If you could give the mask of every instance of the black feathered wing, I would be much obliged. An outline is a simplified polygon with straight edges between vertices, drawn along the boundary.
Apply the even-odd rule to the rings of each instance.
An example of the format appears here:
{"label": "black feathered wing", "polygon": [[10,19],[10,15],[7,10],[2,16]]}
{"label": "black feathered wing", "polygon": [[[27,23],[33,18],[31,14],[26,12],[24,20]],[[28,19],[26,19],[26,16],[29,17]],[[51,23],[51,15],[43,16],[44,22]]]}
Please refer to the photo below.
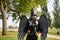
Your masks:
{"label": "black feathered wing", "polygon": [[42,32],[41,22],[41,18],[39,18],[38,21],[38,31]]}
{"label": "black feathered wing", "polygon": [[46,17],[42,15],[41,16],[38,21],[39,21],[38,24],[38,25],[40,32],[44,32],[45,33],[46,32],[47,34],[48,30],[48,21]]}
{"label": "black feathered wing", "polygon": [[28,17],[23,17],[20,21],[19,26],[18,35],[18,39],[23,38],[25,38],[23,37],[27,34],[24,32],[24,29],[26,25],[28,19],[26,18]]}

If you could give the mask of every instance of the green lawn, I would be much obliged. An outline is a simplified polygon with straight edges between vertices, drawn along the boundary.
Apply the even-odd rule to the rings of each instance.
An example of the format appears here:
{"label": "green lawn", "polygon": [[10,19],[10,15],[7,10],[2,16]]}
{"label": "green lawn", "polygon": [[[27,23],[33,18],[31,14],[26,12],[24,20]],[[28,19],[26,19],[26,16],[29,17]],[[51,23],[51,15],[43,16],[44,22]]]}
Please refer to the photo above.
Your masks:
{"label": "green lawn", "polygon": [[0,36],[0,40],[17,40],[17,36]]}
{"label": "green lawn", "polygon": [[[0,34],[0,40],[18,40],[17,35],[18,32],[10,31],[9,31],[7,36],[1,36],[1,31]],[[58,39],[47,38],[47,40],[56,40]],[[40,38],[38,39],[40,40]]]}
{"label": "green lawn", "polygon": [[0,32],[0,40],[18,40],[17,37],[17,32],[13,31],[9,31],[7,36],[1,36],[2,32]]}

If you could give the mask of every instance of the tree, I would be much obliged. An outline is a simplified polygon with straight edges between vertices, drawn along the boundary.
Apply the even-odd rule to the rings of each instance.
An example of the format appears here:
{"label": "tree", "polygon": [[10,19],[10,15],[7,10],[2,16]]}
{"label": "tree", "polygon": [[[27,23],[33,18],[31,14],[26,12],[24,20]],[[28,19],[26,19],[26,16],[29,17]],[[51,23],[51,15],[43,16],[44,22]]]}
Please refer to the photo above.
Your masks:
{"label": "tree", "polygon": [[2,34],[3,36],[6,35],[7,35],[7,18],[6,20],[8,10],[9,0],[0,0],[0,8],[2,15],[1,13],[2,19],[3,24],[2,22],[3,25]]}
{"label": "tree", "polygon": [[53,27],[52,26],[52,22],[50,14],[48,12],[48,23],[50,28],[52,29]]}
{"label": "tree", "polygon": [[13,0],[12,4],[13,6],[12,11],[15,13],[12,14],[13,18],[13,20],[17,20],[20,19],[21,15],[25,14],[24,15],[31,13],[30,12],[31,8],[37,8],[38,5],[42,5],[40,6],[44,7],[42,6],[46,4],[46,0]]}
{"label": "tree", "polygon": [[[36,7],[37,3],[36,5],[35,0],[13,0],[12,4],[14,9],[11,10],[15,13],[12,14],[13,20],[16,20],[17,18],[17,20],[21,18],[21,15],[26,15],[30,13],[31,8]],[[17,5],[17,3],[18,3],[18,4]]]}
{"label": "tree", "polygon": [[53,13],[54,17],[54,24],[55,28],[60,28],[60,11],[59,0],[55,0],[54,9]]}
{"label": "tree", "polygon": [[2,14],[0,14],[0,19],[2,19]]}
{"label": "tree", "polygon": [[36,0],[36,3],[42,7],[43,7],[47,4],[47,0]]}

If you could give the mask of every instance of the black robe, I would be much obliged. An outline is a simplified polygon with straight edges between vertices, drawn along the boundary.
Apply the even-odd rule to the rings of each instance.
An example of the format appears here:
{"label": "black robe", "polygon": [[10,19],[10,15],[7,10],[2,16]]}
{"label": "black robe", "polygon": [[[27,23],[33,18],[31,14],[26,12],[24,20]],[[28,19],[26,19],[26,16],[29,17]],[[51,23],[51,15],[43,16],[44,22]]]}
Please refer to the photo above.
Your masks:
{"label": "black robe", "polygon": [[27,32],[27,30],[30,30],[32,32],[28,33],[26,40],[37,40],[37,37],[35,33],[38,31],[38,21],[37,20],[32,22],[32,20],[28,20],[27,23],[26,27],[25,27],[24,31]]}

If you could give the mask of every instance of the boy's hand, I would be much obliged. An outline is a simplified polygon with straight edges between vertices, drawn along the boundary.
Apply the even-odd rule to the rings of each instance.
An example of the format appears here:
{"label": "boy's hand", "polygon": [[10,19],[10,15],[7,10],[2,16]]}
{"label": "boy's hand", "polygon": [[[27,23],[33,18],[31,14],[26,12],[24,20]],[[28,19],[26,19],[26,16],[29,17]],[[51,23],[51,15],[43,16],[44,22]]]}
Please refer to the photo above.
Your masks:
{"label": "boy's hand", "polygon": [[27,33],[30,33],[30,30],[27,30]]}
{"label": "boy's hand", "polygon": [[37,37],[39,35],[37,31],[35,34]]}

